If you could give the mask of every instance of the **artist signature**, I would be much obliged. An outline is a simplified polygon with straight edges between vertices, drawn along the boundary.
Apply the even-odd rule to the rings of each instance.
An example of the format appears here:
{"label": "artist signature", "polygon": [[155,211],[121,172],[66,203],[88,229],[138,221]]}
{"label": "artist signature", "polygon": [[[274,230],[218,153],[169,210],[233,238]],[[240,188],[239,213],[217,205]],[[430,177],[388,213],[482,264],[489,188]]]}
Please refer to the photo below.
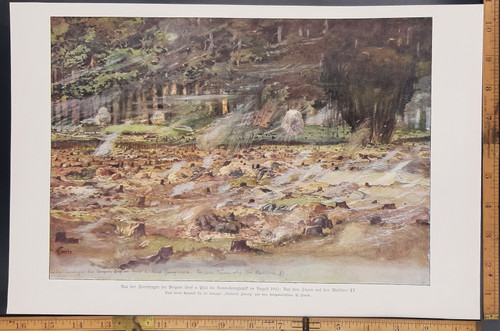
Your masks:
{"label": "artist signature", "polygon": [[62,247],[58,247],[56,250],[57,255],[72,255],[72,251],[68,249],[61,246]]}

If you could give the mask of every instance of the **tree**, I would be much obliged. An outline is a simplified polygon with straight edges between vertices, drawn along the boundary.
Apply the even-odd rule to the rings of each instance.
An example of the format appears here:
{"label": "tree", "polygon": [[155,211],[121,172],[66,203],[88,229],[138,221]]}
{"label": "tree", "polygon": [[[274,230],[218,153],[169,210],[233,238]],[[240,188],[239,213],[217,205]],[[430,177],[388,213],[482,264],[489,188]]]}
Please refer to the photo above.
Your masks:
{"label": "tree", "polygon": [[370,128],[369,142],[378,143],[388,143],[392,137],[396,123],[396,114],[403,112],[405,104],[411,99],[413,91],[413,84],[415,80],[415,62],[412,56],[396,50],[390,47],[354,47],[350,45],[340,49],[333,51],[323,59],[321,77],[326,92],[330,99],[337,102],[343,118],[353,131],[364,125]]}

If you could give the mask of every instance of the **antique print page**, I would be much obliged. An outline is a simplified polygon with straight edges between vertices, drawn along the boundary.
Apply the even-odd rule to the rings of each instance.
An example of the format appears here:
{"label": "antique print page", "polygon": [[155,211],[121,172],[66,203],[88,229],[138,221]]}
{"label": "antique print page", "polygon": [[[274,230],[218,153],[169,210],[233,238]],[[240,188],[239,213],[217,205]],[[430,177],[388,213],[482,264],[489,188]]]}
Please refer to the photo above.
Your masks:
{"label": "antique print page", "polygon": [[[16,313],[66,313],[143,314],[315,315],[477,318],[479,309],[481,6],[356,7],[270,7],[239,6],[12,4],[13,99],[11,255],[9,311]],[[376,305],[381,295],[391,303]],[[138,307],[125,302],[146,302]]]}

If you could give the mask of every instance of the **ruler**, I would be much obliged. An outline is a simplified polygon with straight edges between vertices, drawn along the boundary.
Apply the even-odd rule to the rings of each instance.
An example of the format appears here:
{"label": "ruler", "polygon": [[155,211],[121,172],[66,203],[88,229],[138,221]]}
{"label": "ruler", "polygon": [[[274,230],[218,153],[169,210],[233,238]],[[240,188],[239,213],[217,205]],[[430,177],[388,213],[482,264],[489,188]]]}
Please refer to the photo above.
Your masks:
{"label": "ruler", "polygon": [[498,114],[499,106],[498,102],[499,86],[499,0],[484,0],[484,32],[483,63],[483,151],[482,192],[482,217],[483,227],[482,231],[483,275],[483,315],[485,320],[498,319],[499,315],[499,233],[499,185],[498,177],[499,169],[499,137]]}
{"label": "ruler", "polygon": [[135,317],[4,317],[0,318],[0,331],[29,330],[33,331],[58,330],[72,331],[77,330],[90,330],[94,331],[109,330],[132,331],[205,331],[216,330],[239,331],[263,331],[267,330],[294,331],[424,331],[473,331],[480,330],[480,322],[466,321],[435,320],[395,319],[353,318],[306,318],[284,317],[224,317],[139,316]]}

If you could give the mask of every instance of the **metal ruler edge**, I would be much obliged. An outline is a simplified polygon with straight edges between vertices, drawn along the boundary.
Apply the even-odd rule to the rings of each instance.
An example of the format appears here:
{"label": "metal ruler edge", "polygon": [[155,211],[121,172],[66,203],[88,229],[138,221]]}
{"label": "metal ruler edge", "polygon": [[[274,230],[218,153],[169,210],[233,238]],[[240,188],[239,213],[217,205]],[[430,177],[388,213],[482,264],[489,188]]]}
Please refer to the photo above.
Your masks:
{"label": "metal ruler edge", "polygon": [[498,254],[499,250],[498,187],[498,157],[499,153],[498,130],[498,114],[499,72],[498,64],[499,60],[498,52],[499,20],[499,0],[484,0],[483,49],[483,83],[482,118],[483,122],[482,171],[482,262],[483,280],[482,284],[483,304],[483,316],[485,320],[497,320],[499,316],[499,258]]}
{"label": "metal ruler edge", "polygon": [[355,318],[311,318],[289,317],[232,317],[210,316],[85,316],[66,316],[62,317],[50,316],[38,316],[36,317],[0,317],[0,330],[5,331],[25,330],[29,331],[62,330],[85,330],[99,331],[104,330],[143,331],[157,331],[161,330],[176,331],[208,331],[213,330],[242,331],[280,330],[287,331],[384,331],[478,331],[482,329],[479,321],[438,320],[403,319]]}

